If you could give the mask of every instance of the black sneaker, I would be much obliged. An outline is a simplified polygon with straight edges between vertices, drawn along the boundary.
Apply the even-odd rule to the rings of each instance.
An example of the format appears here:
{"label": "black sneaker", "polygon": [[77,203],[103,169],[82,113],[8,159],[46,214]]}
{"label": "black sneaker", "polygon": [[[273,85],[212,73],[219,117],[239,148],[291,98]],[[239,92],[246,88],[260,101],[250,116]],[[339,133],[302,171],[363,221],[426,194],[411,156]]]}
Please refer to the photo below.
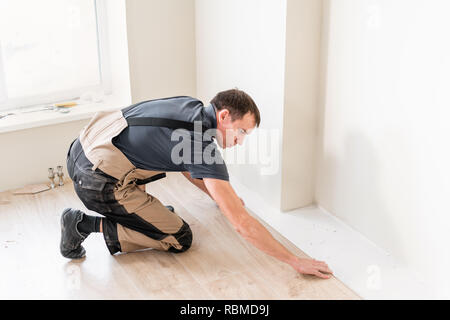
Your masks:
{"label": "black sneaker", "polygon": [[75,259],[79,259],[84,257],[86,252],[81,243],[86,239],[87,235],[80,233],[77,228],[78,223],[82,221],[84,213],[82,211],[69,208],[65,208],[61,216],[61,232],[60,251],[62,255],[66,258]]}
{"label": "black sneaker", "polygon": [[174,212],[174,207],[169,205],[165,206],[165,207],[172,212]]}

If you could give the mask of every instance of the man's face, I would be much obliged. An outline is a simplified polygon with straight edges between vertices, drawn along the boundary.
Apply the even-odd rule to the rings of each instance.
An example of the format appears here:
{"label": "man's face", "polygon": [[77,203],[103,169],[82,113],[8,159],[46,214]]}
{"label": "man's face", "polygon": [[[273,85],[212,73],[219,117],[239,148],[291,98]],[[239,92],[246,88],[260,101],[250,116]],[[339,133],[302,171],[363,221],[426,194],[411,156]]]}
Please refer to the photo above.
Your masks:
{"label": "man's face", "polygon": [[224,108],[217,113],[217,135],[216,140],[220,147],[225,149],[226,148],[234,146],[238,144],[242,145],[245,137],[247,135],[254,129],[255,125],[255,120],[253,115],[249,112],[240,119],[233,121],[231,116],[228,110]]}

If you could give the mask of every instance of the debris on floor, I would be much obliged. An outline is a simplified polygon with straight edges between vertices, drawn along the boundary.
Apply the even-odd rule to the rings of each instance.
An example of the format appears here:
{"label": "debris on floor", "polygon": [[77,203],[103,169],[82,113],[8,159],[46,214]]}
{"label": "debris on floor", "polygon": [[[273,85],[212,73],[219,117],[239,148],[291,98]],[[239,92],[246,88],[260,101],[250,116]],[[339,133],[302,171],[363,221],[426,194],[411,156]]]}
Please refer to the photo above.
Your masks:
{"label": "debris on floor", "polygon": [[13,193],[15,195],[30,194],[34,194],[49,190],[50,190],[50,187],[48,185],[44,184],[35,184],[33,185],[28,185],[20,189],[15,190]]}

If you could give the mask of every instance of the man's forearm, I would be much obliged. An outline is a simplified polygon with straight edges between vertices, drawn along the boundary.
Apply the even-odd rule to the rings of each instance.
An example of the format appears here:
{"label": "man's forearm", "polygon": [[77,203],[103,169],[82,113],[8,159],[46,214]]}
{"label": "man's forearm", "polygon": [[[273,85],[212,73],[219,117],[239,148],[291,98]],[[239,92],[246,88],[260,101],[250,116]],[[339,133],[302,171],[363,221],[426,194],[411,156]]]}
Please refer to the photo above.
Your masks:
{"label": "man's forearm", "polygon": [[246,209],[237,202],[231,202],[220,209],[223,211],[233,210],[231,211],[236,212],[243,211],[236,216],[247,217],[238,223],[239,227],[236,229],[243,238],[262,251],[286,263],[290,264],[295,263],[297,257],[285,248],[282,244],[278,242],[266,228],[256,219],[249,214]]}
{"label": "man's forearm", "polygon": [[204,184],[203,180],[197,179],[190,178],[192,179],[190,179],[191,183],[192,183],[208,195],[208,196],[212,198],[210,194]]}
{"label": "man's forearm", "polygon": [[279,242],[275,239],[272,235],[259,221],[252,217],[245,223],[244,229],[240,233],[244,238],[257,248],[266,253],[286,263],[291,264],[295,263],[297,257],[289,251]]}
{"label": "man's forearm", "polygon": [[189,181],[211,197],[212,198],[211,194],[210,194],[205,185],[203,180],[198,179],[194,179],[190,176],[189,172],[182,172],[182,173]]}

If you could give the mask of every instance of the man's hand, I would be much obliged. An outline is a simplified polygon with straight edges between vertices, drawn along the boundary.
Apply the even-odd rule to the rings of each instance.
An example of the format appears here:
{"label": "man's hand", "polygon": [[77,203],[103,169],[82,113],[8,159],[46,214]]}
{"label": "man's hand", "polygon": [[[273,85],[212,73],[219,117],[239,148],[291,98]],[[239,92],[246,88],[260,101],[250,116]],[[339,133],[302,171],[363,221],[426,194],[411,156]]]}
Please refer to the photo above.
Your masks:
{"label": "man's hand", "polygon": [[332,273],[328,266],[325,262],[312,259],[296,258],[290,265],[296,270],[300,273],[305,274],[314,275],[321,278],[328,279]]}
{"label": "man's hand", "polygon": [[239,198],[242,203],[242,204],[245,208],[245,203],[242,198]]}

